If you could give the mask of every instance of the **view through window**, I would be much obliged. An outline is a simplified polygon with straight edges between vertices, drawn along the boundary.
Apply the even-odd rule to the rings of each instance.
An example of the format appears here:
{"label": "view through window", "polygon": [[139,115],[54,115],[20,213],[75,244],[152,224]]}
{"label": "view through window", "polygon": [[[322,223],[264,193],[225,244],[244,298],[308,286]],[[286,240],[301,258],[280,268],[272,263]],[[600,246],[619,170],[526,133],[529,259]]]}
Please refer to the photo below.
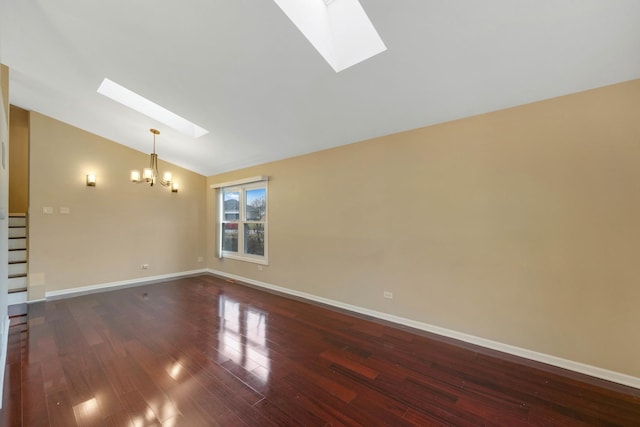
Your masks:
{"label": "view through window", "polygon": [[267,192],[266,181],[248,184],[221,188],[221,210],[220,245],[223,257],[236,258],[255,262],[266,263],[267,211]]}

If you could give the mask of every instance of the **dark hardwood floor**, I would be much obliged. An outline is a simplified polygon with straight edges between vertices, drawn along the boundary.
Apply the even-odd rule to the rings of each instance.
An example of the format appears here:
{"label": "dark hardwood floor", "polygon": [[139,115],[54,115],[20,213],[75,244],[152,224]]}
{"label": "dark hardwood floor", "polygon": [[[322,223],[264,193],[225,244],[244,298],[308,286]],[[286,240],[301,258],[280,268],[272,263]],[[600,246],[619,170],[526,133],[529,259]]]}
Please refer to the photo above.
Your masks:
{"label": "dark hardwood floor", "polygon": [[431,426],[567,426],[600,425],[640,426],[640,391],[423,333],[411,331],[253,289],[209,276],[204,276],[30,305],[27,325],[11,326],[0,425],[9,426],[330,426]]}

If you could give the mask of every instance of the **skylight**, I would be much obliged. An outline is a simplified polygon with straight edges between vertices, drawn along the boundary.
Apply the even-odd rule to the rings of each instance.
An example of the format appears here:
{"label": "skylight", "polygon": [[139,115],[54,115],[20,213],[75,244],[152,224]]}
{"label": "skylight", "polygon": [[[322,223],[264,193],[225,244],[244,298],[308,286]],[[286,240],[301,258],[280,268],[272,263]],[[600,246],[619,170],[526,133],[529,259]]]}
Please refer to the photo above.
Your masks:
{"label": "skylight", "polygon": [[105,78],[99,87],[97,92],[162,123],[190,137],[197,138],[208,133],[208,131],[155,103],[120,85],[106,78]]}
{"label": "skylight", "polygon": [[337,73],[380,53],[387,49],[358,0],[274,0],[276,3]]}

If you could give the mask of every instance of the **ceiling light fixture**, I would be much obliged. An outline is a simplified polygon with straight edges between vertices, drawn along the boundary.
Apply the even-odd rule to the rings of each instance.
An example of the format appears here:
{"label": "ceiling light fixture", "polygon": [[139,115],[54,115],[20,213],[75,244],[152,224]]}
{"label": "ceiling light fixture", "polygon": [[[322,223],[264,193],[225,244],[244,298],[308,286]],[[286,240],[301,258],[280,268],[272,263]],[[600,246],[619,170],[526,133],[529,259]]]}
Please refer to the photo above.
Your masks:
{"label": "ceiling light fixture", "polygon": [[275,2],[337,73],[386,50],[386,47],[358,0],[274,0]]}
{"label": "ceiling light fixture", "polygon": [[201,127],[132,91],[106,78],[105,78],[97,90],[97,92],[109,98],[141,113],[170,127],[190,137],[197,138],[208,133],[208,130]]}
{"label": "ceiling light fixture", "polygon": [[178,192],[178,184],[172,180],[172,174],[169,172],[165,172],[161,179],[158,169],[158,156],[155,152],[156,136],[161,133],[157,130],[152,128],[150,131],[153,135],[153,151],[150,155],[150,164],[149,168],[144,168],[141,175],[139,170],[135,170],[131,171],[130,180],[135,183],[149,183],[151,187],[157,182],[163,186],[170,187],[172,192]]}

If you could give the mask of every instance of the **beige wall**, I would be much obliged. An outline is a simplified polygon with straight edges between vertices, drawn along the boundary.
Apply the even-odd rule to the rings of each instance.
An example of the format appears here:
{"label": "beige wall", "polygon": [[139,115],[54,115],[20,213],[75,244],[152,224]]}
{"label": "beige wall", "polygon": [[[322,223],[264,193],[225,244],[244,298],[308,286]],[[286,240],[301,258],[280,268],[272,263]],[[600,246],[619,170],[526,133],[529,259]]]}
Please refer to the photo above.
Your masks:
{"label": "beige wall", "polygon": [[[260,272],[256,264],[215,258],[215,208],[214,190],[208,190],[208,266],[214,269],[548,354],[640,377],[640,342],[637,338],[640,295],[638,260],[640,245],[640,79],[626,83],[381,138],[207,178],[209,184],[258,175],[269,175],[269,265]],[[393,292],[394,300],[383,299],[385,289]]]}
{"label": "beige wall", "polygon": [[[9,68],[0,63],[0,152],[0,156],[4,155],[5,159],[0,159],[0,350],[1,354],[6,354],[6,337],[4,333],[8,319],[7,315],[8,293],[8,220],[7,216],[8,212],[8,163],[9,111],[8,107],[9,89]],[[4,373],[5,365],[0,366],[0,380],[4,378]],[[2,396],[2,392],[0,390],[0,400]]]}
{"label": "beige wall", "polygon": [[10,108],[10,153],[9,160],[11,167],[9,171],[9,211],[12,213],[26,213],[28,209],[28,190],[29,168],[29,113],[25,110],[12,105]]}
{"label": "beige wall", "polygon": [[4,112],[3,117],[8,124],[9,120],[9,69],[5,64],[0,64],[0,91],[2,95],[2,103]]}
{"label": "beige wall", "polygon": [[[180,185],[180,193],[172,193],[166,188],[159,186],[151,188],[145,184],[134,184],[129,181],[130,170],[144,168],[149,162],[148,154],[136,151],[34,112],[30,112],[30,187],[29,300],[42,299],[46,292],[180,272],[203,268],[205,263],[198,263],[197,258],[205,255],[205,237],[202,232],[205,228],[205,177],[178,167],[160,162],[160,171],[171,170]],[[97,173],[97,187],[87,187],[85,175],[90,172]],[[43,215],[43,207],[53,207],[53,215]],[[70,208],[70,215],[60,214],[60,207]],[[141,270],[141,264],[150,264],[149,270]]]}

